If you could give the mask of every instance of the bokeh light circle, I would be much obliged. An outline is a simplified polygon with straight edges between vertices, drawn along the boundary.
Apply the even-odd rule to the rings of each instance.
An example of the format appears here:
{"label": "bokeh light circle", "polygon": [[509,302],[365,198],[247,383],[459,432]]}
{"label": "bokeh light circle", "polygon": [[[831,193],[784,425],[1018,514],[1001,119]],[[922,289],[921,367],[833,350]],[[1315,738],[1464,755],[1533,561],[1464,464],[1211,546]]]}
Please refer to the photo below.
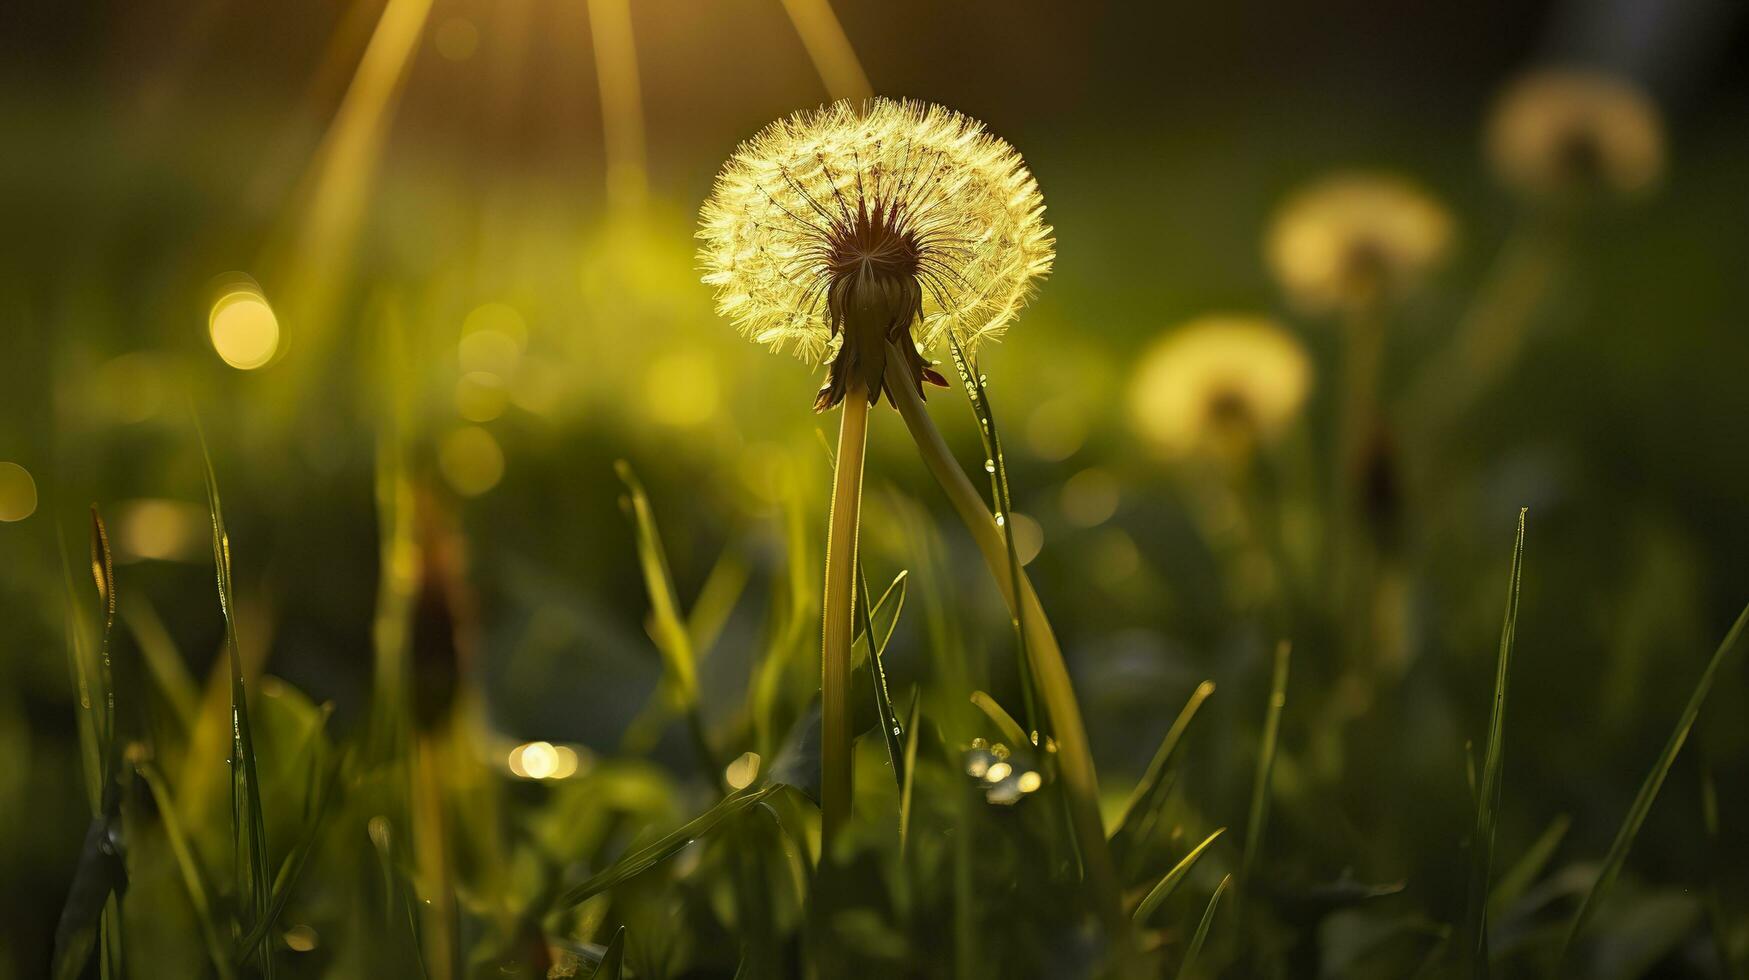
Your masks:
{"label": "bokeh light circle", "polygon": [[209,334],[214,349],[227,364],[240,370],[253,370],[264,366],[272,360],[279,348],[280,330],[276,315],[264,296],[256,289],[244,287],[228,290],[214,303],[209,316]]}
{"label": "bokeh light circle", "polygon": [[37,490],[31,474],[21,465],[10,462],[0,462],[0,522],[20,522],[35,512],[38,502]]}

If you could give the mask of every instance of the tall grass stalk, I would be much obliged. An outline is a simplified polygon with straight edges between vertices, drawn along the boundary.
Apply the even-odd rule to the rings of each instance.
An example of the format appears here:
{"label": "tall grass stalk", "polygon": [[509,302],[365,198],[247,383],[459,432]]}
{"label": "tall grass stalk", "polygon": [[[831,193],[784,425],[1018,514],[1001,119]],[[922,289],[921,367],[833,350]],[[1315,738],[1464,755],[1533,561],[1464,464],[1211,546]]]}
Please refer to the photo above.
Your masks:
{"label": "tall grass stalk", "polygon": [[1272,774],[1279,740],[1280,722],[1286,701],[1286,687],[1289,675],[1291,644],[1283,639],[1275,650],[1270,696],[1267,706],[1252,790],[1240,879],[1241,887],[1248,883],[1257,861],[1268,820]]}
{"label": "tall grass stalk", "polygon": [[831,513],[828,530],[823,607],[822,670],[821,787],[822,849],[835,840],[850,818],[852,790],[852,740],[849,695],[859,520],[868,415],[867,390],[858,378],[853,380],[843,401],[839,437],[835,455]]}
{"label": "tall grass stalk", "polygon": [[[268,868],[266,832],[242,660],[236,629],[230,548],[217,482],[203,431],[200,437],[214,553],[216,587],[225,628],[224,636],[230,673],[231,701],[232,834],[240,900],[247,900],[253,922],[265,921],[269,914],[271,880]],[[268,980],[274,976],[272,944],[264,943],[256,950],[262,976]]]}
{"label": "tall grass stalk", "polygon": [[978,547],[1009,609],[1026,622],[1028,657],[1059,752],[1059,766],[1080,853],[1097,912],[1115,940],[1128,944],[1128,923],[1121,911],[1119,887],[1099,811],[1097,778],[1081,714],[1056,636],[1023,569],[1011,577],[1006,538],[930,417],[902,352],[890,344],[886,365],[887,386],[926,465]]}
{"label": "tall grass stalk", "polygon": [[1205,943],[1221,898],[1232,882],[1232,874],[1224,876],[1213,893],[1201,919],[1189,943],[1185,956],[1176,975],[1181,980],[1188,980],[1197,976],[1196,966],[1201,950]]}
{"label": "tall grass stalk", "polygon": [[708,736],[699,700],[694,632],[682,615],[678,596],[648,495],[628,462],[622,460],[616,462],[616,472],[628,490],[623,502],[634,520],[640,566],[651,605],[650,631],[663,661],[662,684],[671,706],[683,715],[701,773],[722,794],[729,792],[725,776]]}
{"label": "tall grass stalk", "polygon": [[1469,958],[1472,976],[1485,977],[1488,972],[1487,923],[1488,896],[1497,823],[1501,798],[1504,730],[1511,661],[1519,609],[1527,509],[1520,508],[1510,567],[1506,608],[1498,652],[1490,721],[1482,771],[1475,795],[1477,807],[1471,843],[1471,854],[1462,955]]}
{"label": "tall grass stalk", "polygon": [[1619,874],[1635,838],[1668,774],[1693,727],[1723,661],[1736,647],[1749,621],[1749,606],[1745,606],[1705,667],[1669,738],[1635,797],[1592,886],[1585,896],[1568,929],[1560,956],[1560,964],[1564,968],[1570,958],[1574,944]]}

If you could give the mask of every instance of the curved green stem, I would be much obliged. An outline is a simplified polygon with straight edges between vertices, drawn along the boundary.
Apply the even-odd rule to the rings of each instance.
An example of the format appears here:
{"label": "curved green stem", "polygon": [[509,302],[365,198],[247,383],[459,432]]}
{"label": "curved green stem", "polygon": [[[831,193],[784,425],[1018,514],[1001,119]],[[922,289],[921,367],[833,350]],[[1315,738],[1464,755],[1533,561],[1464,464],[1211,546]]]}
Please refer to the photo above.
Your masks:
{"label": "curved green stem", "polygon": [[1011,611],[1024,622],[1029,661],[1059,749],[1059,765],[1087,877],[1100,916],[1117,942],[1127,945],[1127,923],[1121,912],[1120,893],[1098,806],[1097,779],[1081,715],[1057,638],[1023,569],[1012,577],[1006,541],[990,510],[952,454],[927,411],[905,359],[895,348],[886,360],[886,385],[925,463],[972,536]]}

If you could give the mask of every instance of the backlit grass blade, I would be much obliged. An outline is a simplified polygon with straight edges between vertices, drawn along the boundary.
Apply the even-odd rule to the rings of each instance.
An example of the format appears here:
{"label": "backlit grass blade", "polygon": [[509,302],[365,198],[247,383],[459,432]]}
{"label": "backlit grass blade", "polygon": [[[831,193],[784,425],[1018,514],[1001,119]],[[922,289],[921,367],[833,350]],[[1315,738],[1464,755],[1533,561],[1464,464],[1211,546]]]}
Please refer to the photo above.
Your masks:
{"label": "backlit grass blade", "polygon": [[114,566],[106,527],[95,505],[90,508],[91,524],[90,558],[92,574],[98,594],[102,624],[97,662],[103,701],[100,719],[99,743],[105,753],[103,761],[107,780],[110,757],[116,738],[116,709],[114,671],[110,649],[116,612],[116,594]]}
{"label": "backlit grass blade", "polygon": [[1026,732],[1014,718],[992,697],[984,691],[974,690],[969,699],[986,714],[997,727],[1005,740],[1015,747],[1029,745],[1030,741]]}
{"label": "backlit grass blade", "polygon": [[[249,708],[235,621],[231,553],[216,476],[203,431],[199,433],[212,534],[216,586],[225,629],[225,642],[230,670],[232,750],[232,832],[240,900],[246,900],[252,922],[266,921],[270,907],[270,879],[267,861],[267,844]],[[262,975],[271,980],[273,969],[272,944],[263,944],[257,952]]]}
{"label": "backlit grass blade", "polygon": [[626,930],[622,924],[616,931],[601,960],[590,975],[591,980],[621,980],[625,952]]}
{"label": "backlit grass blade", "polygon": [[1138,781],[1124,807],[1110,836],[1114,852],[1121,863],[1154,824],[1169,794],[1172,781],[1172,763],[1186,731],[1202,705],[1216,688],[1213,682],[1205,680],[1197,686],[1164,737],[1142,778]]}
{"label": "backlit grass blade", "polygon": [[1226,828],[1217,829],[1181,859],[1155,886],[1137,907],[1133,917],[1137,925],[1143,925],[1184,879],[1210,845],[1223,834]]}
{"label": "backlit grass blade", "polygon": [[647,871],[713,830],[724,820],[757,804],[782,787],[782,783],[771,783],[759,788],[731,794],[691,821],[657,840],[630,853],[608,868],[567,891],[558,899],[557,908],[569,908]]}
{"label": "backlit grass blade", "polygon": [[1721,869],[1727,862],[1720,842],[1718,801],[1712,766],[1702,763],[1701,802],[1703,825],[1711,855],[1706,891],[1706,908],[1721,975],[1726,980],[1739,980],[1741,972],[1734,958],[1730,940],[1731,928],[1725,912],[1721,890]]}
{"label": "backlit grass blade", "polygon": [[1491,918],[1497,917],[1508,909],[1542,874],[1570,827],[1571,821],[1566,814],[1555,817],[1515,864],[1496,881],[1490,890],[1488,901],[1488,913]]}
{"label": "backlit grass blade", "polygon": [[623,502],[634,520],[639,561],[651,606],[651,633],[663,658],[667,685],[675,707],[683,710],[697,701],[696,665],[691,633],[682,614],[666,555],[646,492],[628,462],[621,460],[615,462],[615,471],[628,490]]}
{"label": "backlit grass blade", "polygon": [[1225,875],[1215,890],[1195,931],[1188,945],[1185,956],[1176,975],[1181,980],[1186,980],[1195,976],[1194,969],[1202,948],[1205,943],[1220,900],[1232,881],[1232,874]]}
{"label": "backlit grass blade", "polygon": [[273,882],[271,900],[267,912],[238,943],[238,958],[246,960],[266,936],[287,905],[321,836],[332,801],[339,791],[342,774],[349,769],[348,760],[343,760],[341,764],[334,767],[327,779],[314,779],[316,800],[309,806],[308,822],[299,839],[285,858]]}
{"label": "backlit grass blade", "polygon": [[920,691],[913,687],[906,725],[903,775],[900,785],[899,844],[902,858],[907,848],[912,809],[916,759],[919,736],[918,727],[920,712]]}
{"label": "backlit grass blade", "polygon": [[622,502],[634,520],[639,561],[651,605],[650,632],[664,663],[662,686],[672,709],[684,715],[702,773],[722,792],[728,789],[709,739],[698,704],[696,656],[692,640],[692,632],[682,614],[667,558],[647,495],[627,460],[615,462],[616,472],[628,490]]}
{"label": "backlit grass blade", "polygon": [[225,980],[235,976],[230,953],[221,939],[220,925],[213,912],[210,880],[183,827],[172,797],[161,775],[150,762],[138,764],[137,771],[148,788],[160,817],[166,837],[176,861],[210,959],[217,975]]}
{"label": "backlit grass blade", "polygon": [[750,574],[748,562],[733,549],[726,549],[713,566],[687,615],[686,623],[692,649],[699,660],[706,658],[715,645],[745,590]]}
{"label": "backlit grass blade", "polygon": [[[884,634],[877,640],[869,599],[869,589],[859,561],[857,571],[857,582],[860,593],[855,603],[862,642],[867,651],[867,660],[878,717],[896,783],[901,790],[905,784],[904,732],[892,704],[883,657],[904,601],[906,573],[902,570],[880,600],[883,607],[896,592],[897,597]],[[857,640],[853,637],[853,648]]]}
{"label": "backlit grass blade", "polygon": [[65,624],[70,678],[76,704],[76,721],[81,761],[81,773],[90,811],[94,817],[100,813],[105,749],[101,737],[102,726],[97,713],[104,696],[98,686],[98,671],[90,650],[65,544],[62,542],[60,551],[66,592],[66,609]]}
{"label": "backlit grass blade", "polygon": [[[985,453],[985,470],[990,476],[996,523],[1001,527],[1006,548],[1009,584],[1016,594],[1020,592],[1021,567],[1011,519],[1012,501],[1001,443],[986,389],[986,379],[967,358],[953,332],[949,331],[950,348],[955,365],[979,423],[979,431]],[[1028,731],[1039,731],[1038,715],[1035,704],[1034,682],[1027,650],[1027,630],[1023,617],[1011,607],[1010,620],[1016,638],[1018,678]]]}
{"label": "backlit grass blade", "polygon": [[1491,714],[1482,770],[1475,795],[1477,807],[1471,843],[1471,856],[1463,947],[1470,960],[1472,976],[1483,977],[1488,973],[1487,933],[1488,895],[1501,791],[1505,718],[1513,647],[1519,608],[1525,536],[1526,509],[1520,508],[1511,560],[1505,614],[1498,650]]}
{"label": "backlit grass blade", "polygon": [[1606,856],[1596,879],[1584,898],[1568,929],[1561,953],[1561,960],[1564,965],[1574,944],[1619,874],[1634,840],[1675,760],[1693,727],[1723,661],[1735,649],[1749,619],[1749,605],[1745,607],[1706,665],[1668,740],[1640,788]]}
{"label": "backlit grass blade", "polygon": [[193,731],[200,709],[200,691],[182,656],[151,603],[130,592],[130,597],[119,605],[122,619],[132,634],[143,664],[156,686],[174,712],[178,729],[185,735]]}
{"label": "backlit grass blade", "polygon": [[1271,687],[1253,783],[1251,802],[1247,822],[1245,846],[1241,868],[1241,883],[1248,883],[1257,861],[1267,825],[1271,795],[1271,779],[1279,741],[1280,719],[1286,703],[1286,689],[1289,673],[1291,644],[1283,639],[1276,647]]}

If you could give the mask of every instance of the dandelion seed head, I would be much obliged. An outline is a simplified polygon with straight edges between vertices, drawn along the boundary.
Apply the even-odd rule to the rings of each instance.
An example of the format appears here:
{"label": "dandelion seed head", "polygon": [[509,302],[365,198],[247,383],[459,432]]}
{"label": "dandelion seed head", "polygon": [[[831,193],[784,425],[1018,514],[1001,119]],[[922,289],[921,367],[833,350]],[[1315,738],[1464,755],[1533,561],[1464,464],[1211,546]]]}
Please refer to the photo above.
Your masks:
{"label": "dandelion seed head", "polygon": [[1309,393],[1312,377],[1310,359],[1298,339],[1271,319],[1257,316],[1215,315],[1198,318],[1166,334],[1144,354],[1130,386],[1130,409],[1135,428],[1171,458],[1269,441],[1279,435],[1297,414]]}
{"label": "dandelion seed head", "polygon": [[1452,239],[1452,221],[1446,209],[1409,180],[1386,174],[1350,171],[1323,178],[1294,194],[1278,211],[1265,238],[1265,256],[1272,273],[1296,305],[1310,312],[1329,312],[1373,301],[1385,293],[1400,293],[1416,285],[1445,255]]}
{"label": "dandelion seed head", "polygon": [[1570,69],[1549,69],[1527,75],[1510,86],[1497,101],[1487,128],[1486,147],[1491,165],[1502,183],[1528,196],[1546,199],[1585,197],[1599,192],[1629,197],[1652,189],[1664,170],[1665,142],[1660,113],[1650,98],[1629,80],[1598,72]]}
{"label": "dandelion seed head", "polygon": [[840,360],[880,361],[885,341],[927,351],[951,335],[968,351],[1001,335],[1051,268],[1055,248],[1037,184],[1018,153],[974,119],[931,103],[877,98],[863,104],[842,101],[776,121],[739,148],[723,168],[700,214],[702,280],[715,288],[718,311],[756,342],[815,363],[832,360],[836,379]]}

